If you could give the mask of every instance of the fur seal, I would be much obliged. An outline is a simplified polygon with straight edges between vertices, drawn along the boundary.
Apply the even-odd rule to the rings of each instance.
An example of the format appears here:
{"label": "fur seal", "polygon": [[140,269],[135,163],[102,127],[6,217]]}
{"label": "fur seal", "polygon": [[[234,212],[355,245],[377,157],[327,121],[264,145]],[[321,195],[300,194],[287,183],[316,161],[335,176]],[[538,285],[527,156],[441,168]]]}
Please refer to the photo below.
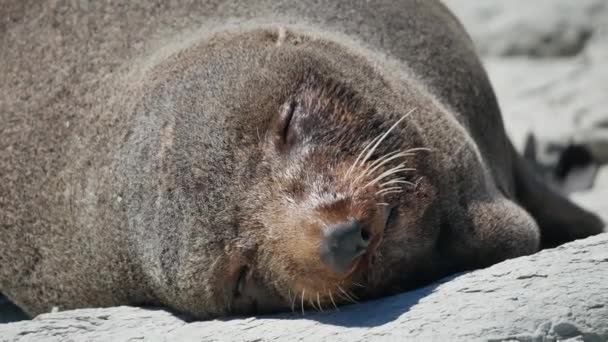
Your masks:
{"label": "fur seal", "polygon": [[13,0],[3,3],[0,99],[0,291],[32,316],[49,310],[112,305],[159,305],[203,319],[230,314],[250,314],[292,309],[329,308],[346,302],[396,293],[456,271],[476,268],[603,231],[601,221],[545,186],[514,150],[505,133],[497,101],[470,40],[458,20],[438,1],[390,0],[368,1],[230,0],[179,3],[159,1],[116,5],[83,1],[77,3],[37,2],[29,5]]}

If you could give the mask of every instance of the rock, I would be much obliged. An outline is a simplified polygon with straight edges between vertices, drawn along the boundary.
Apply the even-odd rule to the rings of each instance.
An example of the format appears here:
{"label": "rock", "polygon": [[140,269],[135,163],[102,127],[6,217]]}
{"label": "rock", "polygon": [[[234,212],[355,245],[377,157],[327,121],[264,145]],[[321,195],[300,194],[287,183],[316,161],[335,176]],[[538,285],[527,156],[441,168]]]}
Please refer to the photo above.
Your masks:
{"label": "rock", "polygon": [[594,127],[577,131],[573,133],[573,141],[581,145],[587,146],[596,160],[600,163],[604,164],[608,164],[608,113],[605,118],[606,122],[600,122]]}
{"label": "rock", "polygon": [[[603,180],[608,172],[608,92],[608,4],[605,0],[538,0],[533,3],[523,0],[504,1],[500,0],[473,1],[469,0],[444,0],[461,20],[471,35],[482,56],[491,81],[495,89],[502,111],[507,132],[518,149],[523,152],[526,139],[532,132],[537,142],[537,155],[545,166],[555,167],[562,151],[573,144],[584,146],[590,151],[595,162],[603,165],[592,178],[593,189],[571,193],[571,198],[580,205],[599,214],[608,222],[608,187]],[[588,187],[576,185],[566,186],[565,193]]]}
{"label": "rock", "polygon": [[604,67],[608,59],[608,2],[601,0],[582,0],[578,1],[558,0],[538,0],[532,5],[526,0],[505,1],[497,0],[476,1],[464,0],[446,0],[445,2],[461,20],[471,35],[482,57],[500,103],[508,132],[517,147],[522,151],[525,139],[533,131],[539,141],[550,143],[588,142],[597,156],[603,160],[607,160],[608,98],[608,68]]}
{"label": "rock", "polygon": [[158,341],[214,341],[223,340],[246,341],[302,340],[311,341],[371,341],[375,340],[460,341],[608,341],[608,234],[602,234],[528,256],[509,260],[485,269],[459,275],[411,292],[370,302],[344,307],[339,311],[300,314],[296,313],[261,317],[241,318],[189,323],[165,311],[128,307],[100,309],[86,309],[44,314],[32,320],[0,325],[1,341],[130,341],[135,340]]}
{"label": "rock", "polygon": [[[596,213],[601,216],[604,222],[608,222],[608,166],[604,166],[598,173],[592,190],[574,193],[570,196],[573,201],[582,206]],[[606,276],[608,280],[608,274]]]}
{"label": "rock", "polygon": [[[608,119],[608,97],[604,94],[608,93],[608,68],[604,67],[606,59],[582,55],[575,58],[552,60],[537,60],[518,58],[500,59],[487,57],[484,61],[501,106],[507,131],[520,151],[528,134],[532,131],[540,141],[568,143],[574,141],[574,136],[578,136],[577,142],[585,141],[585,136],[577,133],[592,129],[606,131],[605,126],[602,130],[603,121]],[[599,146],[602,141],[600,137],[587,140],[594,146]],[[596,43],[608,50],[608,40]],[[597,150],[596,154],[600,156],[602,152]]]}
{"label": "rock", "polygon": [[596,35],[606,34],[598,29],[608,22],[608,4],[603,0],[582,0],[572,1],[536,0],[533,4],[525,0],[502,1],[498,0],[479,1],[463,0],[443,0],[464,23],[476,43],[478,49],[483,55],[502,56],[526,56],[535,58],[550,57],[565,57],[577,55],[585,48],[588,42],[594,39]]}

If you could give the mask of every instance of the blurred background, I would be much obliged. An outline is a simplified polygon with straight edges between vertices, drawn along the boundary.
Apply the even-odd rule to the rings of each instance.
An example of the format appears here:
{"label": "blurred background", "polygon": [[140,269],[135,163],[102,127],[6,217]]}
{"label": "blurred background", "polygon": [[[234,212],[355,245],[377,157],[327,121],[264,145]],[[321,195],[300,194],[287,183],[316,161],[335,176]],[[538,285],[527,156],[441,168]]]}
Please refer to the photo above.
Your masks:
{"label": "blurred background", "polygon": [[482,58],[500,103],[507,131],[519,151],[523,153],[554,186],[581,205],[597,213],[608,222],[608,114],[608,0],[509,0],[443,0],[459,18],[471,35]]}

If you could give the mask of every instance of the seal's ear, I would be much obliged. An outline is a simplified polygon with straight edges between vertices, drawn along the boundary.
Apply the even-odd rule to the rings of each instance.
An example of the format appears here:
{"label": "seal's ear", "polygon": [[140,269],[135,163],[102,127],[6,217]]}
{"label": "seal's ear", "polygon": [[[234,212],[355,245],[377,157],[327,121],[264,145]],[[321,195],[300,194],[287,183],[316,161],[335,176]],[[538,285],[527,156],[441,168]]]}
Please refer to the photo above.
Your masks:
{"label": "seal's ear", "polygon": [[514,174],[517,198],[527,211],[531,213],[537,222],[541,231],[541,243],[543,248],[553,247],[566,242],[598,234],[603,232],[604,223],[595,215],[577,206],[541,180],[541,179],[515,150],[511,146],[514,164]]}

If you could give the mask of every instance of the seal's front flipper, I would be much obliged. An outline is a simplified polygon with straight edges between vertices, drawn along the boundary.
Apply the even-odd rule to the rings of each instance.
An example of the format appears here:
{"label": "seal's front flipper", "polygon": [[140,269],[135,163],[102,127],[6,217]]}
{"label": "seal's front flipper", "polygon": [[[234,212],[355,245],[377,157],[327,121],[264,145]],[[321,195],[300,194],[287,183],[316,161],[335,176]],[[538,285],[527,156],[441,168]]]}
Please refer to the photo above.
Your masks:
{"label": "seal's front flipper", "polygon": [[553,247],[566,242],[602,233],[604,229],[604,224],[601,219],[594,214],[581,208],[553,189],[542,180],[525,160],[513,150],[514,172],[517,200],[535,219],[541,230],[541,243],[543,248]]}

